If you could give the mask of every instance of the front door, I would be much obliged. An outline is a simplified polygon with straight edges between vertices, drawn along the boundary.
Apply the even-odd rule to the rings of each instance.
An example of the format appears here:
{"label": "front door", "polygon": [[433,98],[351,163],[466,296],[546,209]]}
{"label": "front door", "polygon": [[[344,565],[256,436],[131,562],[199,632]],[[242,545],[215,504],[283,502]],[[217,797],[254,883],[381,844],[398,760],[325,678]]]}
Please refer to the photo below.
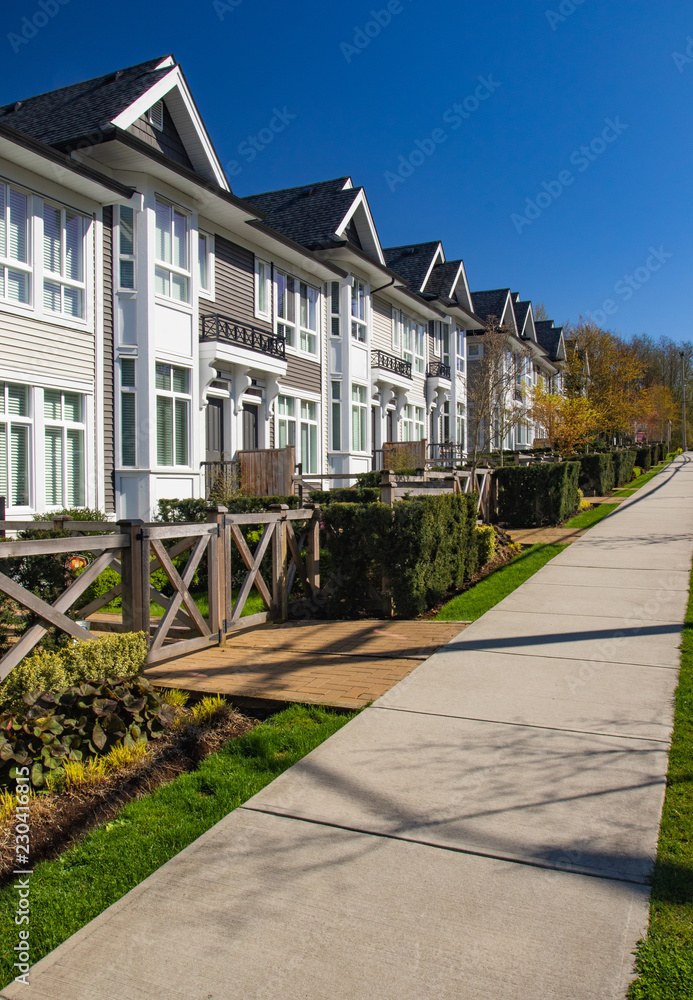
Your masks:
{"label": "front door", "polygon": [[257,450],[259,446],[259,406],[251,404],[244,404],[243,409],[243,450]]}
{"label": "front door", "polygon": [[222,462],[224,451],[224,400],[212,398],[208,402],[206,414],[206,462]]}

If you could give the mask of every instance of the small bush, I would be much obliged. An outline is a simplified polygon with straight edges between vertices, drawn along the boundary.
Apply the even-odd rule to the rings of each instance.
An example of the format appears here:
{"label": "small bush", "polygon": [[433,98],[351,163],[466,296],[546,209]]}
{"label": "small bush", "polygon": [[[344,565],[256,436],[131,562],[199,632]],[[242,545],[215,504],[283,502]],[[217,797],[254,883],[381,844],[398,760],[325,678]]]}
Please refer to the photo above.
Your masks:
{"label": "small bush", "polygon": [[228,709],[228,704],[225,698],[219,695],[215,696],[207,696],[203,698],[192,707],[192,715],[193,721],[199,725],[202,725],[209,722]]}
{"label": "small bush", "polygon": [[578,507],[578,479],[580,472],[580,462],[564,462],[523,467],[515,466],[498,469],[493,473],[497,484],[497,520],[514,528],[526,528],[558,525],[574,515]]}
{"label": "small bush", "polygon": [[608,452],[595,453],[581,456],[580,461],[581,469],[579,483],[580,487],[586,495],[599,496],[605,496],[614,488],[615,482],[614,459],[612,453]]}
{"label": "small bush", "polygon": [[6,712],[13,709],[20,710],[24,704],[23,696],[34,692],[57,691],[82,682],[97,682],[109,677],[133,677],[141,674],[147,655],[147,644],[145,635],[141,632],[109,635],[94,641],[84,641],[58,651],[40,651],[24,659],[8,676],[0,686],[0,710]]}
{"label": "small bush", "polygon": [[172,706],[177,708],[181,708],[185,707],[189,699],[189,697],[187,693],[179,689],[159,689],[159,693],[163,701]]}
{"label": "small bush", "polygon": [[497,538],[495,529],[490,525],[476,527],[475,536],[477,545],[478,561],[479,568],[481,568],[491,561],[495,555],[497,550]]}
{"label": "small bush", "polygon": [[375,503],[381,501],[381,490],[374,488],[339,488],[326,491],[312,491],[309,495],[310,502],[323,506],[333,503]]}
{"label": "small bush", "polygon": [[[207,509],[211,504],[203,499],[165,499],[159,501],[157,519],[167,523],[200,523],[207,521]],[[230,498],[226,501],[219,501],[219,505],[226,506],[229,513],[257,513],[268,512],[270,505],[285,504],[292,509],[298,509],[300,505],[299,496],[274,496],[272,497],[240,497]]]}

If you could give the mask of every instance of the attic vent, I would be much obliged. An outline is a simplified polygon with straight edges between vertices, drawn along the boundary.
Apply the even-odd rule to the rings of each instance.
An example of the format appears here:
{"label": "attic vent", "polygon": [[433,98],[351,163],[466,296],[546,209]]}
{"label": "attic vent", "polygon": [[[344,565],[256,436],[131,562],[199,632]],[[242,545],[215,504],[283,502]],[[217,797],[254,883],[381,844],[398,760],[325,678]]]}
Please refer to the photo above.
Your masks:
{"label": "attic vent", "polygon": [[312,195],[314,193],[315,189],[314,187],[306,187],[300,194],[304,197],[308,197]]}
{"label": "attic vent", "polygon": [[412,248],[408,248],[404,251],[403,256],[412,256],[416,254],[418,250],[414,247],[410,247]]}
{"label": "attic vent", "polygon": [[160,100],[153,105],[149,111],[149,120],[152,126],[159,131],[163,131],[164,124],[163,101]]}

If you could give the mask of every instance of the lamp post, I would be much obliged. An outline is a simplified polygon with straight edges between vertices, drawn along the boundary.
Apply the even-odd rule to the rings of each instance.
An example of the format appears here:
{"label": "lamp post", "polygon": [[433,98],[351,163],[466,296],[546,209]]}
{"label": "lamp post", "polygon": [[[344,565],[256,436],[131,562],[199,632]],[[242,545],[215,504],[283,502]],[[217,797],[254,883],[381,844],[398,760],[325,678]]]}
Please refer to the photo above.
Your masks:
{"label": "lamp post", "polygon": [[687,451],[686,415],[686,395],[685,372],[685,355],[684,351],[680,351],[682,380],[682,442],[683,452]]}

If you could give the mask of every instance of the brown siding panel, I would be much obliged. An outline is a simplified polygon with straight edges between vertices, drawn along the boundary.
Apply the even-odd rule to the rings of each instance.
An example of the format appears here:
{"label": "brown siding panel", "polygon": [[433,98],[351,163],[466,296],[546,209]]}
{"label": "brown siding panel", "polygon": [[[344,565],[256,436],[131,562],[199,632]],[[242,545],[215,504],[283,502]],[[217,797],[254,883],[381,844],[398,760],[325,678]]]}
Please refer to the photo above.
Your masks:
{"label": "brown siding panel", "polygon": [[154,128],[144,115],[129,127],[127,131],[173,160],[193,171],[193,165],[189,158],[168,110],[164,104],[164,128],[162,132]]}
{"label": "brown siding panel", "polygon": [[287,353],[287,374],[280,382],[285,389],[292,389],[321,394],[321,370],[319,364]]}
{"label": "brown siding panel", "polygon": [[105,503],[106,513],[115,513],[114,419],[114,312],[113,287],[113,207],[104,207],[103,212],[103,245],[104,345],[104,363],[103,396],[104,410],[103,449],[105,489]]}
{"label": "brown siding panel", "polygon": [[221,236],[215,235],[215,299],[211,301],[206,299],[200,299],[200,316],[217,313],[243,324],[268,332],[273,332],[272,323],[255,317],[254,277],[255,261],[252,252],[235,244]]}

